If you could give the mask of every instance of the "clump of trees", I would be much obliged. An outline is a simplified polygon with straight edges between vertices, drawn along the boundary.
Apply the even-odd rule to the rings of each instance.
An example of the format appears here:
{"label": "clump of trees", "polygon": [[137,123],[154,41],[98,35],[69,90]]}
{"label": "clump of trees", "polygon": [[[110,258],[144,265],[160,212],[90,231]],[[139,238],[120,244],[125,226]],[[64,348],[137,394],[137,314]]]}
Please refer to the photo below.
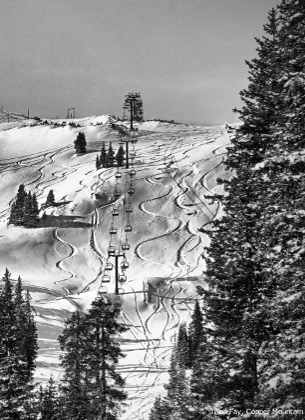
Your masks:
{"label": "clump of trees", "polygon": [[12,224],[16,226],[24,226],[28,228],[34,228],[38,226],[39,220],[39,210],[37,200],[35,193],[31,195],[31,190],[27,193],[25,189],[24,184],[21,184],[18,189],[17,195],[11,207],[10,211],[9,224]]}
{"label": "clump of trees", "polygon": [[[219,180],[225,194],[211,197],[211,201],[220,200],[225,214],[221,219],[212,221],[208,233],[211,240],[206,252],[205,287],[198,288],[204,303],[205,325],[200,334],[199,351],[192,362],[184,393],[186,402],[180,412],[177,397],[177,409],[162,398],[156,401],[151,416],[151,420],[163,419],[163,411],[174,407],[174,411],[169,411],[168,419],[219,419],[228,417],[254,419],[278,418],[277,408],[281,410],[286,420],[300,418],[305,411],[305,322],[304,256],[305,252],[305,161],[304,157],[305,105],[304,51],[305,45],[305,2],[298,0],[284,0],[277,8],[270,11],[264,37],[258,41],[257,57],[247,63],[251,73],[249,87],[240,93],[245,106],[238,112],[242,123],[231,135],[231,144],[227,151],[226,166],[233,175],[230,180]],[[183,383],[183,369],[176,354],[172,364],[168,386],[172,387],[171,378],[179,374]],[[256,414],[255,410],[264,410],[264,414]]]}
{"label": "clump of trees", "polygon": [[10,278],[12,274],[6,269],[2,281],[4,284],[0,293],[0,385],[0,416],[3,420],[35,418],[29,416],[35,411],[33,402],[34,398],[34,390],[33,377],[35,369],[38,348],[37,341],[37,330],[32,311],[30,301],[31,299],[28,291],[24,292],[21,278],[19,277],[14,289]]}
{"label": "clump of trees", "polygon": [[116,165],[120,167],[124,166],[125,155],[125,151],[123,146],[121,144],[116,152],[116,154],[110,141],[109,145],[107,150],[104,142],[103,141],[100,155],[97,155],[96,160],[96,169],[114,167],[116,161]]}
{"label": "clump of trees", "polygon": [[74,146],[77,154],[79,155],[83,154],[87,152],[87,143],[85,134],[83,132],[79,132],[76,139],[74,141]]}

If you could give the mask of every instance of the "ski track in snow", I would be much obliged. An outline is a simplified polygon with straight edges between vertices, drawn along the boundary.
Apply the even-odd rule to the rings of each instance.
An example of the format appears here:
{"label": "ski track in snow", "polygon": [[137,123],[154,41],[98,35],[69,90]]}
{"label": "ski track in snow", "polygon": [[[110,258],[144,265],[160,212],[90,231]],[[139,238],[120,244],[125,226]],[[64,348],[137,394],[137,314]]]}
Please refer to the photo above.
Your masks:
{"label": "ski track in snow", "polygon": [[[148,196],[137,204],[137,209],[147,220],[168,221],[168,226],[166,230],[151,236],[136,243],[132,250],[133,256],[131,264],[151,265],[164,269],[165,283],[156,288],[153,294],[156,300],[154,304],[145,302],[146,311],[142,312],[142,304],[139,300],[139,292],[131,279],[126,283],[125,292],[130,293],[133,298],[133,322],[123,301],[121,321],[130,326],[129,334],[134,338],[137,348],[142,349],[137,362],[131,364],[120,362],[119,369],[126,380],[130,406],[127,413],[122,416],[122,420],[146,420],[154,398],[153,386],[161,384],[161,377],[168,369],[171,347],[175,339],[175,332],[190,314],[197,295],[195,291],[190,294],[188,285],[180,284],[181,278],[189,276],[193,272],[197,272],[203,261],[201,255],[204,235],[196,226],[200,217],[206,217],[201,229],[217,217],[220,207],[219,203],[209,206],[198,192],[203,189],[213,196],[213,190],[209,188],[207,178],[224,163],[225,146],[216,144],[218,139],[224,134],[223,130],[211,128],[198,129],[193,131],[182,131],[177,134],[169,133],[150,133],[140,136],[136,148],[135,168],[138,176],[133,179],[136,190],[139,185],[150,186]],[[65,180],[78,171],[88,167],[88,162],[67,166],[55,163],[60,154],[73,149],[73,146],[66,146],[35,154],[21,156],[16,159],[7,159],[0,161],[0,172],[9,171],[13,164],[17,168],[31,167],[37,176],[24,186],[31,186],[38,197],[44,196],[47,189]],[[89,212],[84,216],[91,220],[90,232],[87,248],[95,262],[96,273],[93,279],[83,284],[79,290],[80,295],[92,288],[98,288],[106,259],[97,241],[96,234],[109,220],[109,211],[116,200],[112,200]],[[55,228],[52,233],[55,240],[55,251],[60,254],[58,248],[62,247],[68,251],[68,255],[58,260],[55,265],[58,271],[64,278],[54,281],[55,285],[63,290],[63,294],[54,289],[52,298],[39,300],[40,304],[66,299],[77,308],[76,304],[70,297],[70,290],[64,283],[77,277],[73,271],[73,258],[80,252],[76,246],[61,238],[59,228]],[[93,199],[100,189],[114,185],[114,170],[108,168],[97,172],[93,169],[86,171],[79,183],[79,189],[73,193],[89,192]],[[153,259],[150,246],[147,253],[146,245],[163,240],[170,238],[178,232],[184,235],[182,242],[175,251],[175,261],[163,264]],[[192,166],[187,166],[194,149],[205,147],[209,150],[207,157],[200,161],[192,160]],[[165,201],[177,208],[178,217],[163,214],[157,210],[164,208]],[[213,165],[202,175],[195,171],[195,165],[210,161]],[[0,212],[0,217],[7,217],[13,199],[8,208]],[[56,170],[46,175],[46,169],[53,164]],[[40,290],[52,294],[47,287]],[[186,213],[191,210],[190,217],[186,218]],[[125,347],[123,340],[122,347],[123,352]],[[127,344],[126,353],[130,352]]]}

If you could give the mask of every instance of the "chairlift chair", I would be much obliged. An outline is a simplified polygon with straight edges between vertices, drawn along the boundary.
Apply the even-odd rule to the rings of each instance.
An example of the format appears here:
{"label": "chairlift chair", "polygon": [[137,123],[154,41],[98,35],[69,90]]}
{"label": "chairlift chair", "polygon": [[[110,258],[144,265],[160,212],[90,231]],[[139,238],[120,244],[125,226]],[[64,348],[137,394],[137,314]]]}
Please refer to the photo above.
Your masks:
{"label": "chairlift chair", "polygon": [[130,249],[130,244],[126,241],[127,242],[123,242],[122,245],[122,250],[125,251]]}
{"label": "chairlift chair", "polygon": [[114,197],[117,198],[121,196],[121,191],[117,189],[115,189],[114,192]]}
{"label": "chairlift chair", "polygon": [[136,156],[136,152],[134,151],[130,151],[129,153],[129,157],[132,158],[134,158]]}
{"label": "chairlift chair", "polygon": [[108,256],[113,256],[115,255],[115,251],[116,249],[114,245],[109,245],[108,250]]}
{"label": "chairlift chair", "polygon": [[131,206],[127,206],[126,209],[126,213],[132,213],[133,211],[133,207]]}
{"label": "chairlift chair", "polygon": [[136,171],[133,169],[132,168],[129,172],[129,174],[131,177],[136,175]]}
{"label": "chairlift chair", "polygon": [[119,216],[119,210],[116,208],[115,207],[112,211],[112,215],[115,216]]}
{"label": "chairlift chair", "polygon": [[119,278],[119,282],[122,283],[126,283],[127,281],[127,276],[125,274],[121,274]]}
{"label": "chairlift chair", "polygon": [[116,171],[115,178],[120,179],[118,178],[122,178],[122,173],[118,171],[117,173]]}
{"label": "chairlift chair", "polygon": [[109,291],[108,290],[106,286],[100,286],[98,290],[98,293],[101,294],[105,294]]}
{"label": "chairlift chair", "polygon": [[109,229],[109,233],[112,234],[117,234],[117,228],[113,226],[112,225]]}
{"label": "chairlift chair", "polygon": [[106,262],[105,269],[105,270],[109,271],[113,269],[113,265],[109,262]]}
{"label": "chairlift chair", "polygon": [[134,189],[133,185],[130,185],[127,191],[127,192],[130,196],[135,194],[135,187]]}
{"label": "chairlift chair", "polygon": [[109,283],[111,281],[111,277],[109,275],[105,274],[102,276],[102,283]]}
{"label": "chairlift chair", "polygon": [[124,229],[125,232],[132,232],[132,226],[129,224],[127,224]]}
{"label": "chairlift chair", "polygon": [[125,262],[124,260],[121,264],[121,269],[124,270],[128,269],[129,267],[129,262],[125,260]]}

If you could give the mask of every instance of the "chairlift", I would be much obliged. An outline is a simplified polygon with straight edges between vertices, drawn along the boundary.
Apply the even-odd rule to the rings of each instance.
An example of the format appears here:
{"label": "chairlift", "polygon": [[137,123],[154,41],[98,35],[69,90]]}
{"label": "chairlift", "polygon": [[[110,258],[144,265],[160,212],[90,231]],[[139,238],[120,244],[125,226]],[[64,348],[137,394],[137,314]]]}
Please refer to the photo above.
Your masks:
{"label": "chairlift", "polygon": [[121,191],[117,189],[115,189],[114,192],[114,197],[117,198],[121,196]]}
{"label": "chairlift", "polygon": [[133,211],[133,207],[131,206],[127,206],[126,209],[126,213],[132,213]]}
{"label": "chairlift", "polygon": [[100,286],[98,290],[98,293],[101,294],[105,294],[109,291],[108,290],[106,286]]}
{"label": "chairlift", "polygon": [[116,208],[115,207],[112,211],[112,215],[115,216],[119,216],[119,210]]}
{"label": "chairlift", "polygon": [[127,224],[124,229],[125,232],[132,232],[132,226],[129,224]]}
{"label": "chairlift", "polygon": [[123,243],[122,246],[122,250],[125,251],[130,249],[130,245],[127,241]]}
{"label": "chairlift", "polygon": [[113,226],[111,226],[109,230],[109,233],[112,234],[117,234],[117,228]]}
{"label": "chairlift", "polygon": [[116,171],[115,178],[120,179],[118,178],[122,178],[122,173],[118,171],[117,173]]}
{"label": "chairlift", "polygon": [[129,262],[127,261],[123,261],[121,264],[121,269],[124,270],[128,269],[129,267]]}
{"label": "chairlift", "polygon": [[111,262],[106,262],[105,269],[105,270],[110,271],[113,269],[113,264],[109,263]]}
{"label": "chairlift", "polygon": [[130,185],[127,191],[127,192],[130,196],[134,194],[135,192],[135,188],[131,185]]}
{"label": "chairlift", "polygon": [[121,309],[122,304],[121,299],[119,296],[116,296],[113,304],[114,305],[114,309],[118,309],[117,310]]}
{"label": "chairlift", "polygon": [[109,283],[111,281],[111,277],[108,275],[104,274],[102,277],[102,283]]}
{"label": "chairlift", "polygon": [[127,276],[125,274],[121,274],[119,278],[119,282],[122,283],[126,283],[127,281]]}
{"label": "chairlift", "polygon": [[116,250],[115,246],[111,245],[109,245],[108,250],[108,256],[114,256],[115,254],[115,250]]}

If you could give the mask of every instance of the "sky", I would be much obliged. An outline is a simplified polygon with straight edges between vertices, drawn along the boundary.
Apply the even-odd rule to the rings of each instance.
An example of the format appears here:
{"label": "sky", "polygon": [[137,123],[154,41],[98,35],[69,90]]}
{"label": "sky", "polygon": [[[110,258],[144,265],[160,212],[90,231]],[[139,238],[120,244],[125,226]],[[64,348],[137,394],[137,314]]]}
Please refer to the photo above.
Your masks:
{"label": "sky", "polygon": [[0,83],[1,91],[0,103],[4,110],[18,112],[46,118],[66,118],[68,108],[75,108],[76,117],[110,113],[121,117],[125,95],[130,92],[141,92],[145,119],[161,118],[192,124],[217,125],[238,122],[238,115],[231,110],[242,106],[238,93],[248,85],[248,71],[245,61],[255,57],[257,45],[254,38],[263,36],[263,25],[267,20],[268,11],[279,4],[279,0],[28,0],[1,0],[0,29],[1,79]]}

